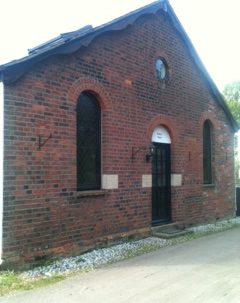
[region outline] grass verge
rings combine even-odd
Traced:
[[[64,279],[64,275],[58,275],[51,277],[47,277],[36,279],[31,280],[25,279],[18,273],[13,271],[1,271],[0,274],[0,296],[11,293],[11,292],[21,290],[29,290],[34,288],[41,287],[54,283],[58,282]]]

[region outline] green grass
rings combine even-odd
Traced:
[[[58,282],[64,279],[64,275],[58,275],[51,277],[35,279],[31,279],[33,280],[23,278],[19,273],[12,271],[0,271],[0,296],[10,293],[14,291],[23,290],[29,290],[38,287],[42,287],[53,283]]]

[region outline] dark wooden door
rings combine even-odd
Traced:
[[[169,222],[171,219],[171,177],[170,148],[170,144],[154,143],[153,155],[152,164],[152,225],[160,224],[165,222]]]

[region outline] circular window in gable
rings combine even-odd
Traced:
[[[155,68],[156,70],[157,76],[162,82],[162,80],[166,80],[167,74],[167,67],[165,61],[161,59],[157,59],[155,63]]]

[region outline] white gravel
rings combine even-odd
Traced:
[[[166,246],[171,245],[171,241],[152,237],[150,237],[145,239],[129,242],[113,246],[108,248],[98,249],[92,251],[75,257],[68,257],[55,261],[51,265],[37,267],[31,270],[26,271],[22,273],[22,276],[26,278],[35,278],[40,276],[44,276],[49,277],[58,274],[64,274],[75,271],[80,270],[87,271],[98,267],[105,264],[111,263],[122,260],[128,257],[133,256],[145,251],[149,251]]]
[[[193,227],[186,229],[197,233],[202,233],[212,231],[219,231],[227,229],[233,226],[234,225],[239,225],[240,223],[240,217],[237,217],[227,220],[218,221],[214,224],[209,224],[201,225]]]
[[[142,253],[155,250],[164,247],[172,245],[178,242],[186,241],[189,237],[170,240],[149,237],[145,239],[128,242],[110,247],[109,248],[97,249],[87,253],[74,257],[63,258],[52,263],[46,266],[37,267],[31,270],[26,271],[22,273],[23,277],[28,279],[40,277],[50,277],[54,275],[65,274],[80,270],[85,271],[93,269],[103,265],[122,260],[128,257],[138,255]],[[211,231],[213,232],[223,230],[230,228],[234,225],[240,224],[240,218],[229,219],[231,220],[220,221],[215,224],[210,224],[187,228],[197,234],[203,234]]]

